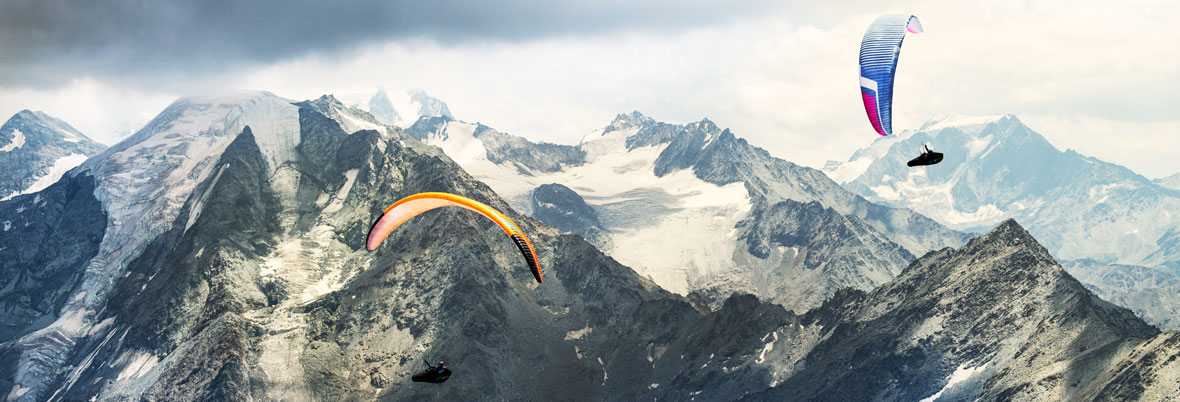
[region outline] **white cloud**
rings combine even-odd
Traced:
[[[176,98],[175,94],[146,92],[138,89],[116,87],[90,79],[79,79],[57,89],[45,90],[0,88],[0,124],[19,111],[25,109],[45,112],[68,123],[93,140],[110,146],[142,127]]]
[[[970,114],[1015,113],[1058,146],[1118,163],[1155,178],[1180,170],[1179,116],[1174,113],[1180,94],[1180,53],[1170,49],[1180,41],[1177,4],[1147,1],[1128,3],[1003,1],[975,3],[925,1],[903,5],[859,2],[826,9],[815,6],[683,32],[634,30],[526,41],[469,41],[445,46],[425,38],[363,47],[346,54],[315,55],[221,76],[217,82],[189,82],[167,90],[176,93],[211,87],[265,89],[290,98],[312,98],[324,93],[367,92],[380,85],[389,89],[420,88],[447,102],[457,117],[537,140],[573,144],[584,134],[608,123],[615,114],[637,109],[661,121],[686,122],[707,117],[782,158],[818,168],[828,159],[843,160],[876,137],[863,114],[857,87],[857,53],[862,33],[877,14],[909,11],[921,17],[927,33],[906,38],[896,84],[894,122],[896,131],[916,127],[929,118],[947,112]],[[86,95],[72,100],[62,92],[48,95],[26,92],[29,99],[59,100],[77,109],[97,109],[74,116],[39,107],[90,133],[132,116],[157,113],[168,96],[131,89],[117,89],[91,82],[80,87],[85,91],[117,91],[119,96]],[[0,113],[33,107],[6,91],[0,94]]]

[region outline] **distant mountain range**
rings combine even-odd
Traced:
[[[668,124],[634,112],[617,116],[609,125],[585,136],[577,146],[534,143],[478,123],[467,123],[448,117],[423,118],[405,130],[409,135],[435,146],[505,198],[513,207],[591,240],[605,252],[667,289],[682,294],[697,292],[716,307],[733,291],[753,293],[801,312],[817,306],[843,286],[868,290],[890,279],[918,255],[943,247],[959,245],[968,237],[906,209],[881,207],[845,190],[819,171],[778,159],[706,119],[690,124]]]
[[[1125,309],[1103,302],[1073,278],[1015,221],[1007,221],[956,249],[942,247],[900,268],[870,291],[841,289],[816,308],[799,315],[751,295],[731,295],[713,307],[666,291],[583,240],[528,217],[442,152],[416,138],[464,140],[455,121],[434,119],[449,130],[400,130],[328,96],[303,102],[251,91],[223,97],[179,99],[133,136],[95,156],[41,192],[0,202],[0,220],[15,223],[0,235],[0,388],[9,400],[494,400],[755,400],[1166,400],[1180,397],[1180,334],[1155,330]],[[621,133],[604,132],[599,140],[655,144],[670,156],[653,156],[649,189],[616,196],[627,208],[602,208],[605,193],[548,185],[523,202],[573,230],[599,230],[613,243],[628,212],[664,220],[660,207],[690,211],[708,221],[735,199],[743,199],[759,217],[738,219],[746,252],[777,256],[785,247],[804,260],[815,249],[847,251],[852,261],[880,258],[873,251],[912,252],[898,244],[924,225],[933,233],[957,234],[922,219],[907,210],[881,209],[835,187],[822,173],[759,157],[758,150],[706,124],[639,127],[620,122]],[[472,197],[505,212],[532,236],[547,280],[538,286],[501,230],[464,210],[442,210],[421,215],[395,231],[375,253],[364,250],[364,235],[385,207],[402,196],[423,191],[448,191]],[[620,153],[610,144],[585,141],[581,147],[488,148],[493,156],[513,152],[516,169],[590,175],[557,162],[582,155],[586,167],[628,170],[645,145]],[[456,374],[442,387],[408,382],[422,359],[446,360]],[[711,160],[709,146],[748,151],[745,159]],[[503,144],[517,140],[485,130],[472,138]],[[742,173],[772,172],[777,181],[758,181]],[[663,233],[691,243],[696,235],[683,230]],[[659,202],[658,190],[673,191],[675,203]],[[742,198],[711,198],[746,189]],[[747,181],[724,183],[723,177],[743,177]],[[648,252],[671,254],[655,245]]]
[[[65,122],[41,112],[23,110],[14,115],[0,127],[0,200],[12,198],[18,195],[32,193],[42,190],[58,180],[66,171],[82,163],[86,158],[103,150],[106,147],[93,141]]]
[[[1180,172],[1179,172],[1170,176],[1158,179],[1153,180],[1153,184],[1154,183],[1163,187],[1175,190],[1180,190]]]
[[[1082,282],[1092,291],[1104,299],[1132,310],[1147,322],[1162,329],[1180,330],[1180,271],[1155,269],[1138,266],[1100,263],[1092,260],[1073,260],[1061,262],[1065,269]]]
[[[876,202],[912,209],[958,230],[983,231],[1004,219],[1015,218],[1023,224],[1060,259],[1089,259],[1106,263],[1180,267],[1180,191],[1168,187],[1169,179],[1154,182],[1126,168],[1067,150],[1062,152],[1012,115],[977,117],[945,116],[926,123],[916,131],[880,138],[842,163],[832,162],[823,170],[850,190]],[[941,164],[920,168],[907,168],[904,163],[918,154],[924,143],[946,155]]]
[[[380,87],[374,93],[350,93],[333,96],[346,106],[369,113],[379,123],[390,126],[406,127],[414,123],[421,117],[453,117],[447,104],[441,100],[430,96],[420,89],[407,91],[403,93],[397,92],[392,96]]]

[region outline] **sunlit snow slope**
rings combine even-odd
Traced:
[[[468,123],[444,117],[422,118],[406,132],[441,149],[475,177],[488,184],[516,208],[536,214],[536,208],[546,208],[546,214],[575,213],[577,205],[558,205],[536,199],[534,192],[539,186],[557,184],[573,192],[594,210],[584,221],[601,223],[603,231],[579,232],[613,257],[669,290],[682,294],[696,290],[715,302],[736,291],[758,294],[797,308],[813,307],[838,288],[846,286],[868,289],[889,279],[920,252],[960,243],[962,236],[912,212],[875,206],[839,187],[820,172],[774,158],[707,120],[682,125],[662,123],[635,112],[618,116],[610,125],[587,134],[577,146],[536,144],[477,123]]]

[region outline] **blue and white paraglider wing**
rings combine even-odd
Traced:
[[[906,32],[915,33],[923,32],[921,24],[917,17],[912,15],[886,15],[876,19],[865,33],[861,44],[859,60],[860,68],[860,82],[862,97],[867,115],[874,129],[882,136],[891,134],[891,114],[894,76],[901,47]]]

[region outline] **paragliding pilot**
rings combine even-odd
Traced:
[[[923,149],[923,153],[916,158],[906,163],[908,167],[933,165],[941,162],[943,158],[943,154],[929,150],[928,146],[924,145]]]
[[[417,373],[412,376],[412,381],[417,382],[442,383],[448,379],[453,372],[445,366],[444,362],[440,361],[437,365],[431,365],[428,360],[424,359],[424,363],[428,368]]]

